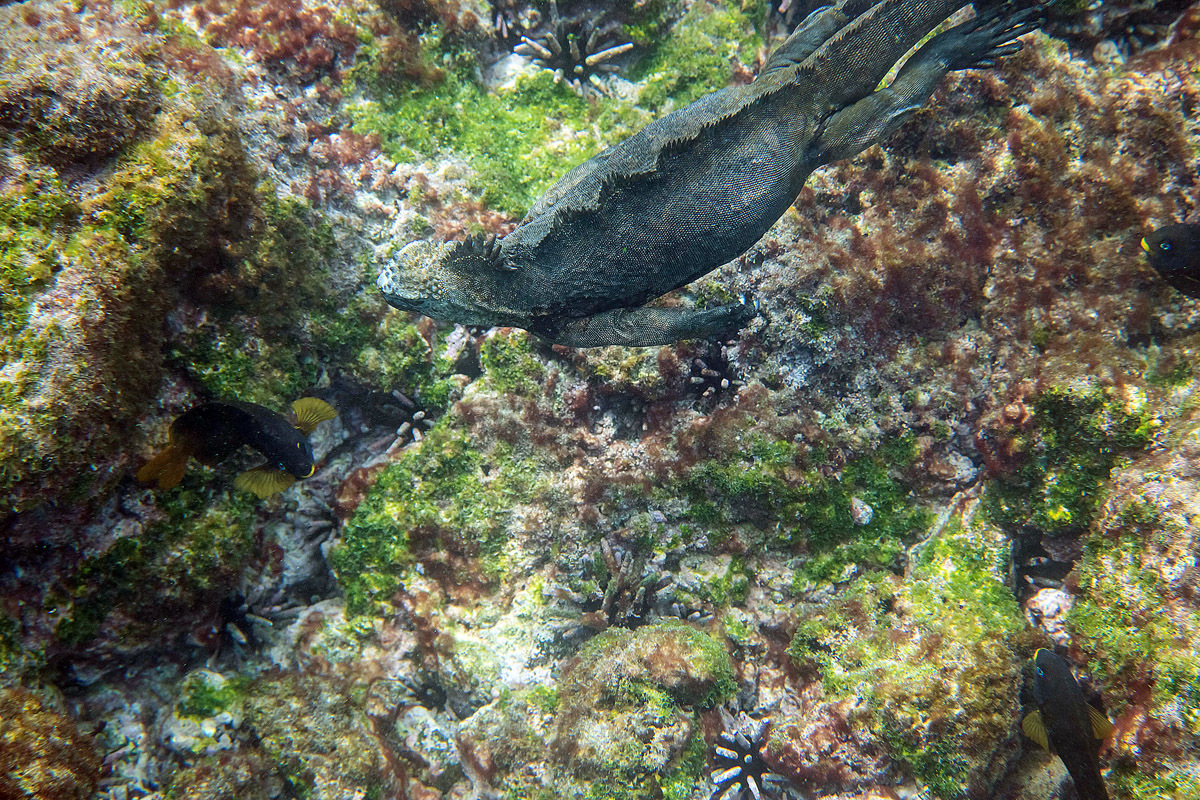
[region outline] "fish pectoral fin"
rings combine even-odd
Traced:
[[[1116,727],[1112,723],[1101,711],[1090,705],[1088,707],[1090,720],[1094,737],[1098,740],[1102,741],[1106,739],[1110,736]]]
[[[1034,711],[1025,716],[1022,722],[1022,729],[1025,735],[1037,743],[1045,750],[1050,751],[1050,746],[1044,724],[1039,711]]]
[[[296,427],[306,435],[310,434],[320,422],[332,419],[337,416],[336,410],[326,402],[314,397],[303,397],[293,401],[292,406],[296,420]]]
[[[254,493],[259,499],[264,499],[287,488],[297,480],[286,472],[264,465],[240,473],[235,479],[234,484],[236,488]]]
[[[185,472],[189,454],[186,448],[179,444],[173,442],[157,454],[139,470],[136,475],[137,480],[142,483],[149,483],[156,482],[158,489],[163,490],[172,488],[180,483]]]

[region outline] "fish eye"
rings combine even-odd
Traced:
[[[1160,250],[1165,251],[1169,251],[1171,248],[1171,243],[1165,240],[1160,242],[1159,246]]]
[[[1037,672],[1039,677],[1044,677],[1044,672],[1042,668],[1038,667]]]

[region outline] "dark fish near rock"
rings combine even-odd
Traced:
[[[1200,225],[1185,223],[1167,225],[1143,237],[1141,244],[1151,266],[1174,288],[1190,297],[1200,298]]]
[[[142,483],[155,482],[160,490],[177,486],[183,476],[190,456],[204,464],[212,467],[244,446],[249,446],[268,459],[264,463],[237,476],[235,486],[263,498],[285,489],[297,480],[310,477],[315,470],[313,453],[307,437],[320,422],[334,418],[338,413],[325,402],[313,397],[304,397],[293,402],[295,425],[282,415],[260,405],[237,401],[225,401],[206,403],[191,409],[176,419],[170,426],[168,446],[138,471],[137,478]]]
[[[1099,763],[1099,745],[1113,730],[1112,723],[1098,710],[1087,702],[1066,660],[1046,649],[1039,649],[1034,656],[1036,671],[1033,690],[1038,709],[1023,718],[1022,731],[1044,748],[1060,757],[1073,780],[1080,800],[1109,800]]]

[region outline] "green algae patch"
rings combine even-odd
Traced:
[[[769,531],[767,546],[802,549],[807,557],[795,577],[797,592],[811,584],[838,581],[852,565],[887,566],[903,551],[904,543],[929,526],[930,514],[914,503],[908,484],[900,474],[914,462],[915,448],[911,439],[897,438],[849,461],[838,476],[804,466],[795,443],[753,435],[745,448],[727,458],[704,461],[685,475],[678,485],[678,493],[690,501],[689,519],[718,532],[736,527],[747,537],[756,530]],[[869,508],[869,519],[864,518],[862,508]]]
[[[7,363],[19,354],[18,337],[28,321],[32,295],[46,286],[52,275],[60,269],[69,231],[68,226],[78,214],[78,207],[51,170],[40,170],[27,175],[0,193],[0,359]]]
[[[1200,510],[1200,427],[1194,418],[1178,421],[1157,440],[1162,444],[1132,463],[1113,470],[1110,493],[1083,541],[1083,551],[1070,578],[1075,600],[1066,620],[1073,644],[1119,729],[1109,750],[1110,789],[1121,789],[1131,799],[1195,797],[1197,788],[1192,752],[1200,738],[1200,609],[1193,589],[1196,554],[1200,547],[1200,533],[1194,523]]]
[[[695,738],[700,738],[693,714],[696,709],[710,708],[734,695],[735,685],[732,663],[722,644],[701,631],[678,622],[665,622],[633,630],[611,629],[589,640],[562,678],[550,747],[552,764],[564,772],[563,779],[578,783],[576,797],[627,799],[661,797],[669,790],[676,796],[689,776],[696,772]]]
[[[174,620],[194,618],[198,609],[211,609],[234,589],[245,565],[254,561],[257,551],[252,527],[259,503],[252,496],[214,491],[212,475],[194,471],[176,489],[160,494],[156,520],[149,522],[138,536],[117,539],[101,554],[84,559],[62,582],[62,588],[47,595],[46,611],[56,622],[54,633],[60,645],[73,648],[84,647],[103,632],[137,638],[173,635],[177,630]]]
[[[192,378],[202,394],[237,397],[280,407],[316,380],[320,369],[311,352],[330,353],[321,343],[320,315],[333,316],[336,310],[323,285],[333,242],[331,230],[302,203],[278,199],[253,167],[221,101],[203,91],[178,95],[140,127],[143,137],[122,144],[84,196],[63,184],[47,164],[28,170],[26,179],[0,190],[0,279],[4,283],[0,424],[0,490],[10,491],[14,508],[29,508],[47,499],[78,496],[120,473],[106,468],[130,449],[129,429],[148,408],[168,364]],[[182,329],[165,348],[166,314],[182,298],[196,314],[181,316]],[[309,336],[303,321],[316,318]]]
[[[177,711],[181,716],[197,719],[212,717],[223,712],[237,711],[250,679],[243,676],[226,678],[209,670],[201,669],[188,674],[183,680],[177,705]]]
[[[1145,407],[1145,399],[1134,392],[1128,401],[1089,383],[1081,382],[1043,392],[1032,404],[1034,430],[1024,442],[1024,462],[1011,474],[995,480],[989,492],[988,513],[1000,524],[1012,531],[1027,527],[1052,534],[1082,531],[1091,523],[1110,472],[1123,455],[1145,448],[1160,423]]]
[[[665,2],[636,4],[631,34],[637,42],[653,40],[649,54],[630,76],[646,84],[636,105],[621,99],[584,100],[544,70],[518,77],[513,83],[492,92],[479,83],[475,53],[452,44],[435,30],[423,38],[424,60],[437,64],[443,80],[434,85],[393,86],[389,92],[377,84],[369,91],[373,98],[348,107],[355,132],[380,135],[387,156],[401,162],[419,162],[432,157],[457,157],[470,165],[469,190],[488,205],[519,219],[544,191],[571,168],[629,136],[652,120],[654,111],[684,105],[729,83],[735,63],[751,64],[762,44],[747,13],[736,3],[697,3],[665,34],[650,33],[664,26]]]
[[[71,36],[56,32],[56,24],[33,24],[14,7],[0,11],[0,103],[0,129],[12,133],[19,147],[37,160],[59,166],[94,165],[112,156],[140,134],[154,114],[159,94],[159,43],[134,28],[117,23],[102,33],[95,29]]]
[[[302,676],[293,673],[269,673],[249,683],[245,691],[243,728],[251,732],[293,796],[354,796],[383,797],[390,775],[386,757],[361,704],[340,681],[328,677]]]
[[[670,100],[676,109],[728,85],[733,73],[733,64],[752,64],[764,43],[754,31],[752,15],[743,9],[740,2],[692,3],[687,13],[646,59],[635,68],[631,79],[646,83],[639,96],[639,104],[647,108],[662,109]]]
[[[428,574],[452,587],[482,591],[500,577],[503,567],[502,551],[513,506],[533,496],[538,470],[504,452],[488,458],[465,433],[443,423],[434,427],[418,445],[408,448],[396,462],[386,467],[344,527],[339,545],[329,554],[331,564],[346,595],[348,612],[363,614],[389,599],[398,587],[402,576],[420,560]]]
[[[343,349],[354,354],[346,370],[366,384],[386,391],[397,389],[414,400],[428,413],[438,414],[445,410],[456,393],[458,385],[452,377],[455,368],[453,362],[445,357],[445,339],[439,335],[432,344],[424,338],[408,315],[387,312],[379,308],[358,308],[356,303],[349,313],[355,318],[373,320],[371,327],[364,326],[360,336],[346,344]]]
[[[1190,497],[1190,503],[1196,503],[1194,488],[1181,489],[1176,478],[1168,480],[1173,486],[1160,495],[1161,508],[1137,496],[1129,497],[1085,542],[1084,553],[1075,570],[1079,596],[1068,617],[1068,624],[1089,657],[1088,667],[1096,681],[1106,688],[1106,699],[1117,707],[1142,702],[1154,713],[1171,713],[1194,736],[1200,736],[1200,656],[1194,644],[1200,640],[1200,613],[1193,603],[1182,607],[1178,595],[1184,568],[1180,565],[1196,542],[1188,516],[1171,507],[1174,500]]]
[[[455,156],[467,162],[475,173],[468,188],[490,206],[519,219],[539,196],[572,167],[636,131],[651,119],[647,113],[621,102],[589,103],[544,72],[519,78],[513,87],[490,93],[475,80],[474,54],[466,50],[449,53],[448,69],[442,84],[430,88],[416,86],[348,108],[357,133],[381,135],[386,155],[403,163],[438,156]]]
[[[506,329],[497,332],[487,338],[480,347],[480,363],[484,373],[483,377],[488,387],[502,394],[530,395],[535,393],[545,375],[544,363],[532,353],[531,334],[515,329]]]
[[[944,522],[927,541],[911,549],[909,572],[903,580],[887,574],[860,578],[839,593],[833,603],[802,617],[788,651],[801,669],[816,669],[829,702],[851,701],[858,709],[850,723],[867,725],[898,763],[939,797],[948,800],[988,789],[1006,766],[1002,752],[1011,732],[1014,709],[1018,708],[1022,664],[1032,647],[1025,640],[1025,622],[1007,584],[1007,545],[1001,532],[979,520],[973,508]],[[786,721],[776,727],[775,737],[795,736],[796,726]]]

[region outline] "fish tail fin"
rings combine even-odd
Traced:
[[[311,434],[320,422],[335,418],[337,413],[335,409],[327,403],[315,397],[303,397],[293,401],[292,406],[296,420],[296,427],[306,435]]]
[[[147,484],[156,481],[158,489],[163,490],[172,488],[180,483],[186,470],[187,462],[189,455],[187,449],[178,443],[172,442],[138,470],[136,477],[139,482]]]
[[[264,499],[287,488],[292,484],[296,482],[296,478],[284,471],[272,468],[264,464],[241,473],[234,479],[234,484],[237,489],[253,493],[260,499]]]

